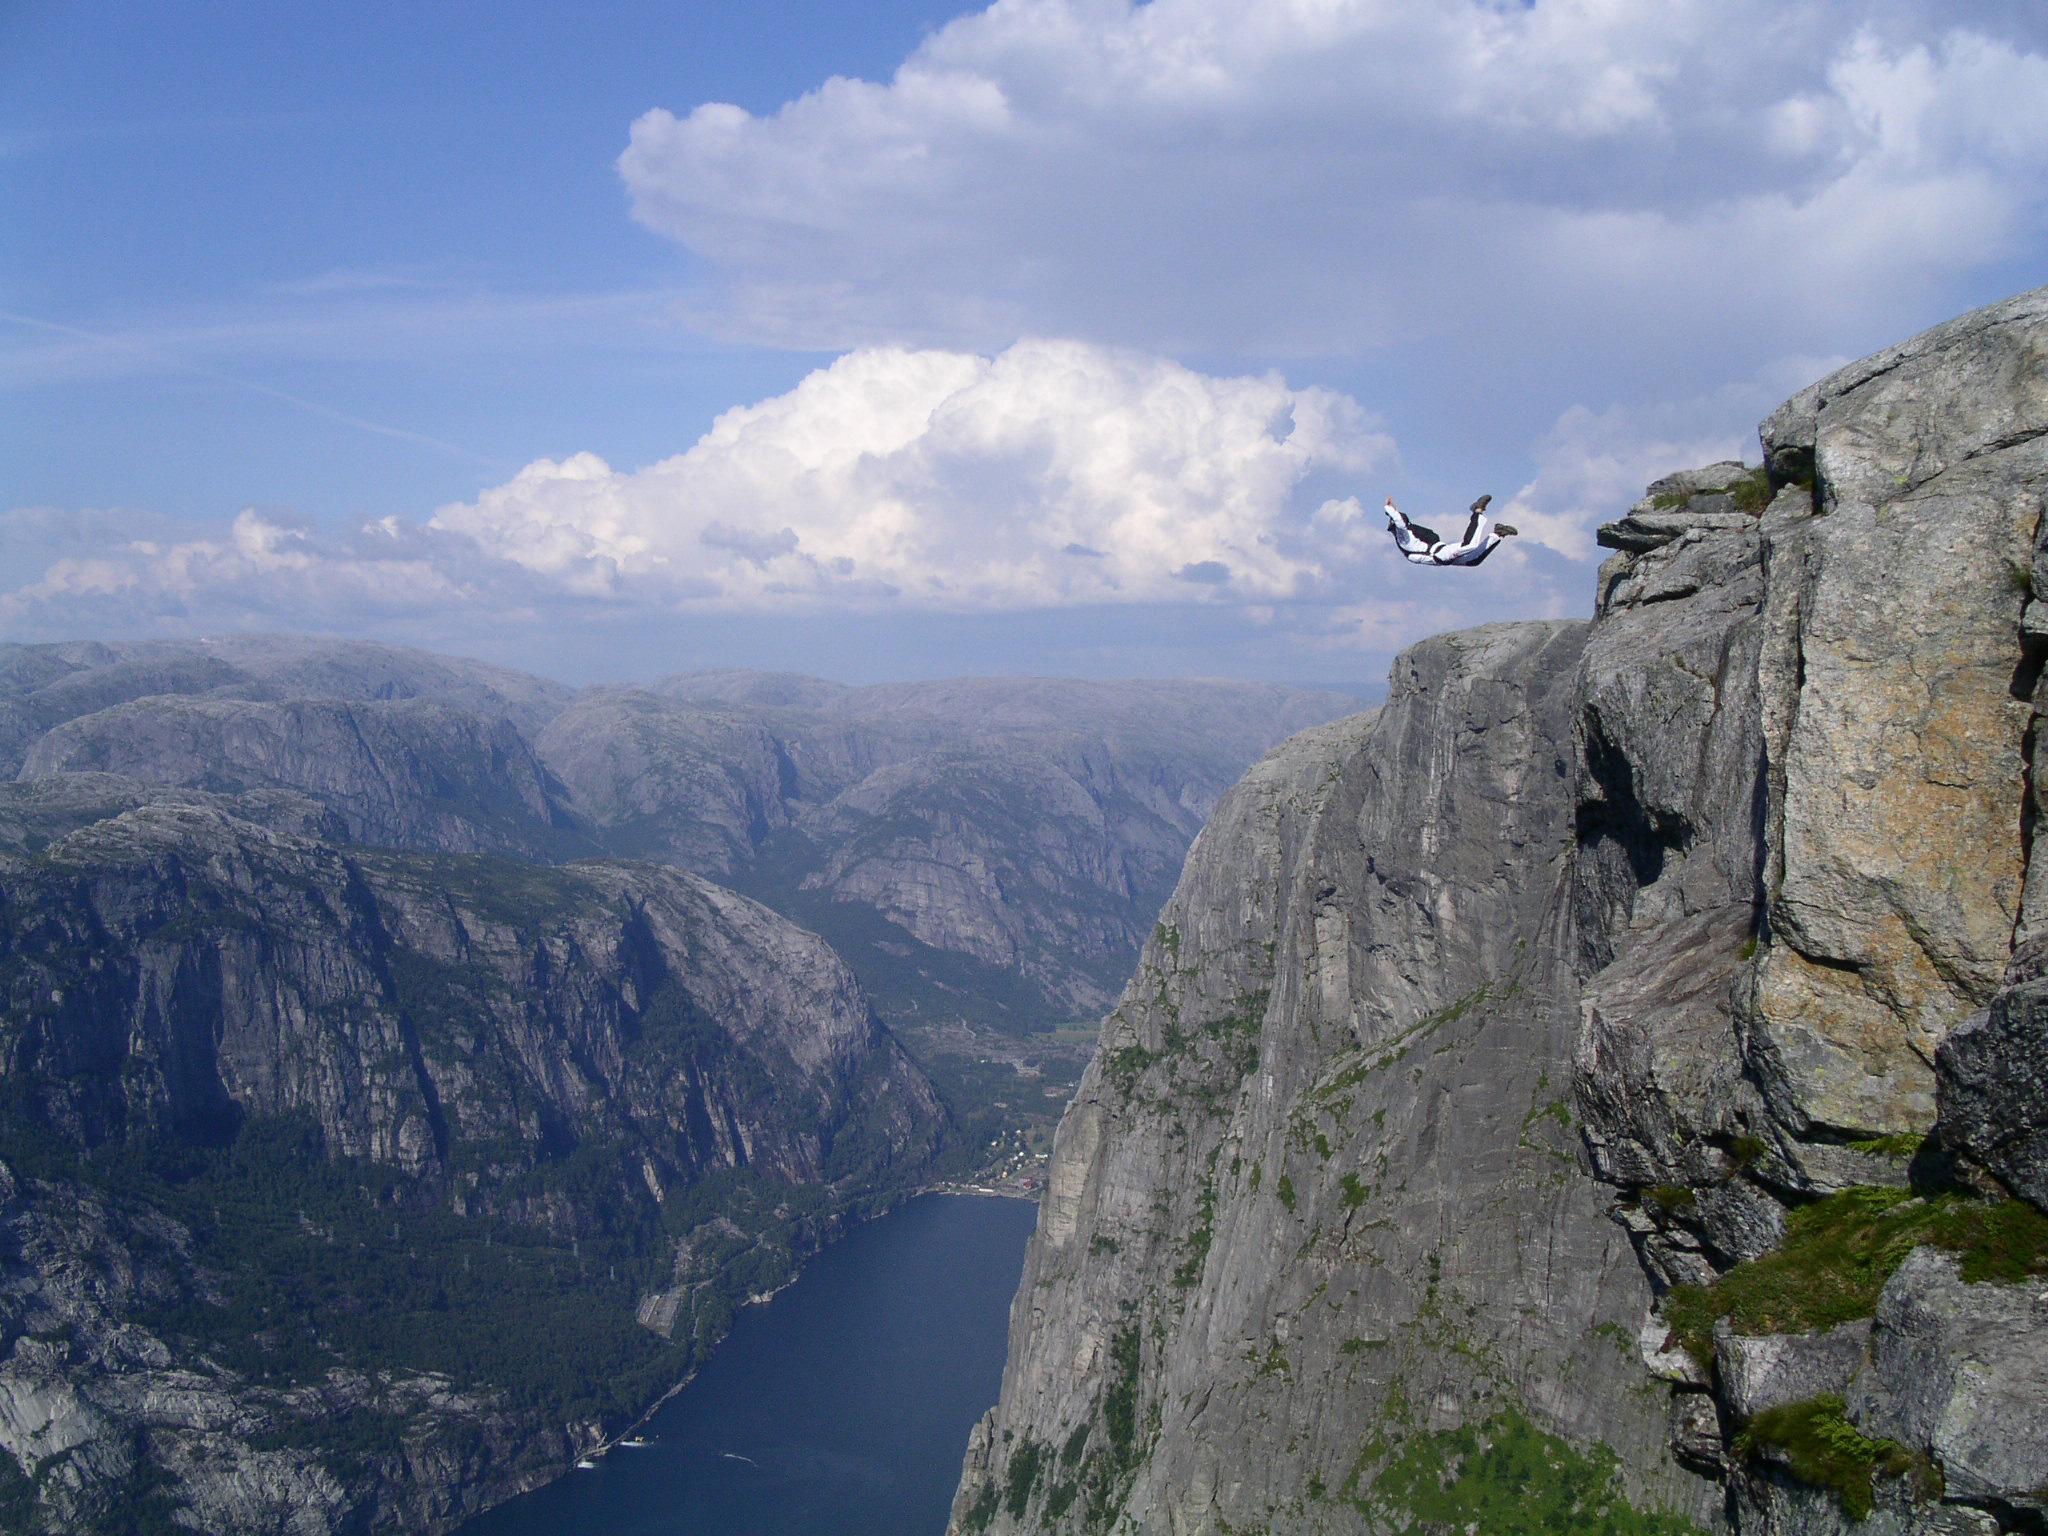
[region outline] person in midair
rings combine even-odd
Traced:
[[[1399,550],[1411,564],[1475,566],[1483,562],[1505,537],[1516,536],[1519,531],[1512,526],[1493,522],[1485,513],[1492,496],[1483,494],[1471,505],[1469,521],[1462,536],[1453,542],[1442,539],[1433,529],[1412,522],[1397,509],[1390,495],[1385,504],[1388,528]]]

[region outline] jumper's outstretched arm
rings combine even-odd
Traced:
[[[1421,535],[1395,505],[1390,495],[1384,504],[1389,530],[1402,554],[1411,559],[1426,560],[1435,541]]]

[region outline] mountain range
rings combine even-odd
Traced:
[[[1260,685],[989,680],[862,689],[764,673],[681,673],[646,689],[575,689],[497,667],[370,643],[246,637],[0,648],[0,1000],[0,1447],[0,1527],[28,1532],[440,1530],[561,1471],[688,1375],[746,1301],[785,1284],[811,1250],[923,1184],[986,1160],[1000,1060],[976,1076],[943,1063],[944,1095],[887,1021],[1016,1035],[1090,1009],[1134,952],[1202,817],[1244,764],[1295,727],[1358,701]]]

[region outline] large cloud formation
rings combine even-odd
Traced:
[[[1846,316],[1893,315],[1955,274],[2012,256],[2039,232],[2048,148],[2048,68],[2039,7],[1944,0],[1253,0],[1000,0],[932,35],[885,84],[838,78],[765,117],[722,103],[642,115],[620,164],[638,218],[709,260],[724,282],[714,322],[749,340],[834,348],[886,341],[989,347],[1028,330],[1146,347],[1171,354],[1344,355],[1385,344],[1451,334],[1480,350],[1647,332],[1683,344],[1720,336],[1738,316],[1746,348],[1760,334],[1808,349]]]
[[[1185,599],[1207,592],[1271,601],[1306,594],[1322,576],[1326,553],[1311,527],[1316,488],[1387,458],[1391,446],[1350,399],[1322,389],[1292,390],[1278,378],[1214,378],[1158,358],[1070,342],[1022,341],[996,356],[881,348],[853,351],[776,399],[726,412],[689,451],[634,473],[617,473],[591,454],[533,464],[474,503],[441,509],[433,522],[570,591],[754,609],[818,604],[985,610]]]
[[[243,512],[228,531],[166,538],[156,527],[113,548],[61,550],[63,532],[22,514],[20,531],[60,554],[31,582],[0,598],[0,620],[32,630],[109,617],[311,622],[341,613],[395,616],[467,607],[510,613],[562,605],[708,612],[985,611],[1204,600],[1261,605],[1316,596],[1368,546],[1335,493],[1392,456],[1392,443],[1347,396],[1266,377],[1217,378],[1157,357],[1074,342],[1022,341],[995,356],[879,348],[850,352],[779,397],[726,411],[688,451],[638,471],[616,471],[590,453],[532,463],[512,479],[417,525],[387,518],[339,539],[266,513]]]

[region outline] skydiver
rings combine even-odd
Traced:
[[[1455,541],[1442,540],[1432,528],[1411,522],[1388,497],[1385,504],[1388,529],[1401,553],[1412,564],[1475,566],[1483,562],[1505,537],[1516,536],[1519,530],[1510,525],[1495,523],[1485,513],[1492,497],[1488,494],[1480,496],[1470,507],[1470,518],[1462,537]]]

